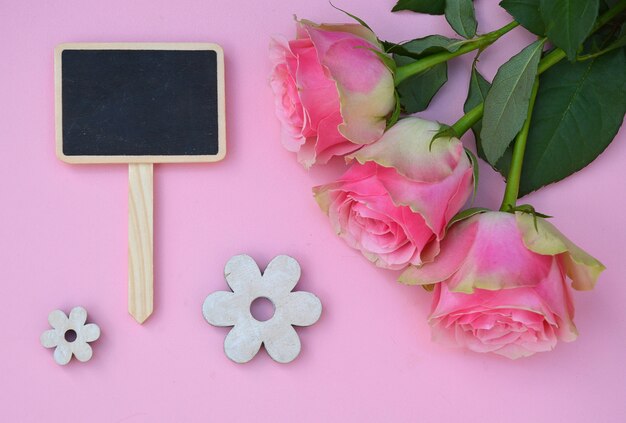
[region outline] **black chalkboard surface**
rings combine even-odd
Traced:
[[[212,44],[167,44],[67,44],[59,46],[56,53],[57,139],[57,154],[62,160],[75,163],[134,162],[148,163],[190,161],[214,161],[222,159],[225,152],[224,129],[223,57],[220,47]]]

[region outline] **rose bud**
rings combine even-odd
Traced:
[[[439,138],[430,146],[432,137],[440,128],[439,124],[416,118],[407,118],[400,121],[385,133],[380,140],[359,150],[353,157],[357,160],[337,182],[314,188],[316,199],[322,210],[327,213],[335,231],[350,246],[361,251],[365,257],[380,267],[395,270],[432,261],[439,251],[439,243],[451,218],[460,210],[472,192],[473,182],[473,168],[460,141],[455,138]]]
[[[565,276],[571,278],[573,288],[580,290],[591,290],[604,266],[570,241],[551,224],[539,217],[524,213],[487,212],[475,215],[452,226],[441,246],[441,252],[434,262],[426,264],[419,268],[408,268],[400,280],[412,284],[436,284],[431,314],[429,319],[434,340],[450,345],[461,346],[477,352],[491,352],[514,359],[553,349],[559,340],[568,342],[577,339],[577,330],[573,323],[574,307]]]
[[[282,124],[282,143],[287,149],[298,153],[298,161],[308,168],[316,163],[325,163],[333,156],[340,156],[354,151],[363,145],[372,143],[381,137],[385,129],[387,117],[395,108],[395,100],[393,75],[373,50],[382,52],[382,47],[374,33],[364,26],[357,24],[318,25],[301,19],[297,24],[297,35],[295,41],[277,37],[271,41],[270,56],[273,66],[270,78],[270,84],[274,92],[276,113]]]

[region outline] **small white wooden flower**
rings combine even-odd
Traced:
[[[54,310],[48,315],[48,320],[53,329],[48,330],[43,333],[40,338],[41,344],[47,348],[55,348],[54,355],[54,359],[58,364],[63,365],[68,364],[73,354],[80,362],[87,362],[92,356],[92,349],[88,343],[97,340],[100,335],[100,328],[94,323],[86,324],[87,314],[86,310],[82,307],[76,307],[71,310],[69,317],[61,310]]]
[[[203,305],[203,315],[208,322],[215,326],[234,326],[225,338],[224,347],[226,355],[232,360],[238,363],[245,363],[253,358],[263,343],[269,355],[276,361],[282,363],[290,362],[298,356],[301,346],[299,337],[292,325],[307,326],[314,324],[320,317],[322,306],[320,300],[313,294],[301,291],[292,292],[300,277],[300,266],[296,260],[286,255],[277,256],[269,264],[263,274],[253,259],[246,255],[238,255],[231,258],[225,266],[225,278],[232,291],[217,291],[207,297]],[[250,310],[252,302],[259,298],[267,298],[274,304],[274,316],[265,321],[256,320]]]

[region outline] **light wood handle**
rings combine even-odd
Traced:
[[[134,163],[129,165],[129,256],[128,265],[129,269],[128,306],[129,312],[139,324],[143,323],[153,312],[153,165],[149,163]]]

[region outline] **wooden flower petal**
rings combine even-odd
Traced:
[[[100,336],[101,332],[99,327],[95,324],[91,323],[84,326],[80,331],[80,335],[82,340],[86,342],[91,342],[97,340]]]
[[[63,340],[55,349],[54,354],[54,358],[58,365],[66,365],[70,360],[72,356],[72,352],[71,348],[68,343]]]
[[[288,325],[273,334],[273,335],[264,340],[264,344],[267,351],[271,358],[280,363],[287,363],[293,361],[299,354],[301,349],[301,345],[299,337],[295,330],[292,326]]]
[[[278,293],[278,292],[287,293],[293,289],[297,283],[301,275],[301,270],[297,261],[291,257],[284,255],[279,255],[272,260],[268,265],[263,275],[263,285],[270,286],[272,291]]]
[[[245,363],[251,360],[259,350],[262,342],[258,332],[254,330],[255,323],[250,320],[246,321],[243,321],[234,326],[225,338],[224,345],[224,349],[227,356],[233,361],[239,363]]]
[[[322,304],[318,297],[309,292],[297,291],[298,292],[293,292],[284,298],[284,302],[278,305],[281,314],[285,315],[285,321],[293,325],[300,326],[309,326],[317,322],[322,312]]]
[[[217,326],[231,326],[235,325],[242,315],[242,310],[245,310],[247,299],[246,295],[239,295],[235,293],[224,291],[217,291],[208,296],[203,303],[203,314],[208,323]]]
[[[234,292],[247,290],[250,284],[260,281],[261,273],[259,268],[253,258],[244,254],[232,257],[227,263],[225,267],[225,277],[228,284]]]
[[[72,345],[72,351],[76,358],[81,362],[85,362],[91,359],[93,352],[91,346],[84,342],[74,342]]]
[[[78,328],[84,325],[86,321],[87,317],[87,311],[82,307],[78,306],[73,308],[70,313],[69,317],[69,321],[70,321],[74,328]]]
[[[82,307],[78,306],[73,308],[68,317],[62,310],[55,310],[50,313],[48,317],[48,321],[53,328],[44,332],[40,338],[41,344],[47,348],[51,348],[56,347],[53,355],[54,359],[58,364],[63,365],[67,364],[71,359],[72,355],[75,355],[79,361],[88,361],[94,353],[88,343],[97,340],[100,336],[100,328],[94,323],[86,324],[87,314],[86,310]],[[72,341],[66,340],[65,336],[68,331],[74,331],[77,337]]]
[[[59,310],[55,310],[49,314],[48,319],[49,324],[55,329],[64,331],[68,326],[68,318],[63,311]]]
[[[58,331],[54,329],[51,329],[46,331],[41,335],[40,340],[42,345],[46,348],[51,348],[56,347],[59,341],[59,336]]]
[[[290,292],[300,279],[300,266],[296,260],[286,255],[277,256],[269,264],[262,275],[254,261],[248,255],[234,256],[227,264],[225,274],[234,292],[218,291],[208,296],[203,303],[203,314],[208,323],[217,326],[234,326],[228,334],[224,342],[225,353],[230,359],[238,363],[244,363],[252,359],[260,349],[261,344],[265,344],[269,354],[277,362],[285,363],[294,359],[300,351],[300,341],[292,325],[307,326],[317,322],[321,313],[321,302],[315,295],[305,292]],[[266,321],[259,321],[251,314],[250,306],[257,298],[267,298],[275,305],[274,315]]]

